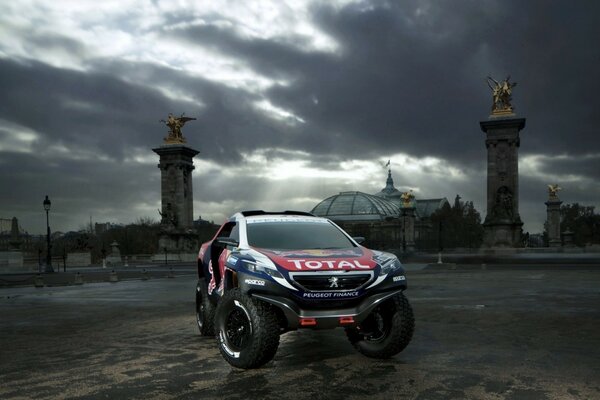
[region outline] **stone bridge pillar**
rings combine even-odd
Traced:
[[[484,223],[484,246],[489,248],[502,247],[522,247],[522,223],[519,213],[518,155],[518,150],[520,143],[519,133],[525,126],[525,118],[514,118],[512,116],[506,117],[491,116],[489,120],[480,122],[481,129],[486,133],[486,145],[488,153],[487,164],[487,213]]]

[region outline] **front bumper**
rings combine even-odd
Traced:
[[[386,300],[403,291],[403,289],[398,289],[369,295],[354,307],[311,310],[303,309],[295,302],[288,298],[280,296],[262,293],[252,293],[251,296],[271,304],[279,308],[283,313],[287,321],[288,329],[308,328],[319,329],[329,329],[342,326],[357,326],[371,313],[373,309]]]

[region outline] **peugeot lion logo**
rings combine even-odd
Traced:
[[[336,277],[330,277],[328,280],[328,281],[330,284],[330,288],[337,288],[338,286],[338,278]]]

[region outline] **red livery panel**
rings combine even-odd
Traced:
[[[279,251],[272,251],[260,249],[261,252],[269,257],[273,262],[287,270],[292,271],[308,271],[331,270],[371,270],[375,268],[377,264],[373,259],[373,255],[371,251],[365,248],[360,248],[343,250],[313,250]]]

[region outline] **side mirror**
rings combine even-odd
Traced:
[[[357,237],[353,237],[353,240],[359,244],[360,244],[364,243],[366,239],[364,238],[366,237],[359,236],[355,236]]]
[[[228,246],[236,247],[239,246],[239,242],[236,240],[232,238],[228,237],[217,237],[216,239],[217,243],[222,244]]]

